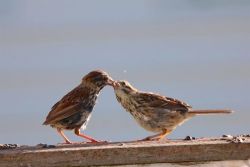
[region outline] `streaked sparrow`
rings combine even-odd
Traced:
[[[183,122],[192,117],[201,114],[210,114],[227,113],[231,113],[231,110],[192,110],[191,106],[179,100],[164,96],[152,93],[148,93],[140,91],[133,87],[129,82],[125,81],[114,81],[114,88],[117,99],[121,104],[134,118],[138,124],[146,130],[158,133],[158,134],[151,136],[147,137],[142,140],[159,140],[163,138],[174,130],[177,126],[182,124]]]
[[[113,84],[112,78],[105,72],[100,70],[96,70],[89,73],[83,77],[81,83],[75,88],[67,94],[59,101],[53,106],[46,119],[43,125],[49,125],[54,128],[56,128],[58,133],[62,136],[65,142],[69,144],[72,142],[64,135],[63,130],[73,130],[76,135],[84,138],[93,142],[98,142],[98,141],[84,134],[80,133],[81,128],[85,129],[89,120],[94,106],[99,93],[104,86]]]

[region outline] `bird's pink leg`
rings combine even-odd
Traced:
[[[95,143],[100,142],[86,135],[80,133],[80,129],[78,128],[76,128],[74,132],[75,132],[76,135],[84,138],[91,141],[91,143]]]
[[[163,132],[155,135],[149,136],[141,140],[138,141],[146,141],[155,140],[159,141],[160,140],[166,136],[170,133],[172,132],[168,130],[163,130]]]
[[[65,144],[72,144],[67,137],[66,137],[61,128],[57,128],[57,132],[62,136],[65,142]]]

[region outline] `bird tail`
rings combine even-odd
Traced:
[[[203,110],[191,110],[187,113],[196,115],[209,114],[229,114],[233,112],[232,110],[222,109],[216,109],[212,110],[207,109]]]

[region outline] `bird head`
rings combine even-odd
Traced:
[[[100,70],[97,70],[89,72],[86,76],[83,77],[82,82],[85,86],[86,85],[93,87],[102,88],[107,85],[113,86],[114,82],[112,78],[105,72]]]
[[[137,92],[137,89],[132,86],[128,81],[114,81],[113,87],[114,87],[115,92],[121,94],[119,93],[125,94],[129,94],[135,92]]]

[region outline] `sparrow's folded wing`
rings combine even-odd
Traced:
[[[71,116],[78,112],[81,108],[81,103],[77,102],[78,103],[74,103],[70,102],[71,103],[64,103],[58,106],[58,107],[51,111],[50,112],[46,119],[47,120],[43,123],[46,125],[47,124],[52,124],[58,121],[62,120]]]
[[[177,99],[172,98],[168,97],[165,96],[164,98],[168,101],[170,101],[175,104],[180,105],[186,108],[190,108],[188,109],[192,108],[192,106],[184,102]]]
[[[191,106],[179,100],[163,96],[157,94],[149,93],[141,93],[140,96],[141,100],[146,102],[148,107],[163,109],[174,111],[188,111],[189,108],[191,108]]]
[[[88,92],[80,87],[79,86],[77,87],[71,91],[66,95],[58,102],[53,106],[47,117],[45,122],[43,124],[48,125],[46,124],[51,124],[58,121],[68,117],[76,113],[80,109],[79,107],[81,106],[82,100],[84,97],[88,96]]]

